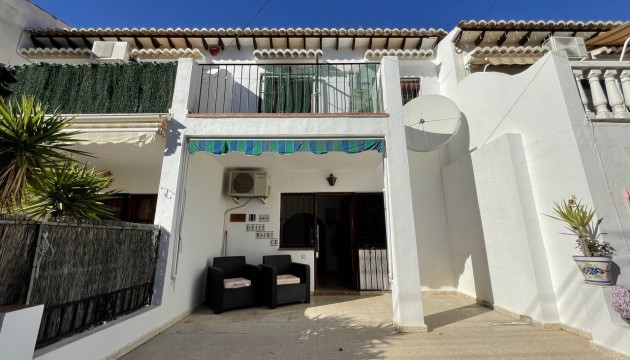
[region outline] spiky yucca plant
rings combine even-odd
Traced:
[[[576,240],[578,247],[586,257],[597,256],[611,256],[615,249],[607,242],[598,240],[599,234],[599,225],[602,219],[592,222],[596,211],[583,203],[573,196],[567,200],[563,200],[560,202],[554,202],[553,215],[545,215],[560,221],[565,222],[566,228],[578,237]]]
[[[37,185],[44,175],[44,170],[56,166],[60,163],[71,159],[70,153],[89,155],[85,152],[68,147],[76,141],[77,131],[64,131],[70,124],[71,119],[62,117],[57,111],[47,115],[47,107],[30,97],[22,96],[20,100],[14,99],[6,100],[0,97],[0,212],[14,212],[21,204],[25,196],[28,185]]]
[[[113,179],[104,173],[74,161],[68,160],[58,166],[43,169],[42,179],[30,187],[23,210],[30,218],[57,221],[71,219],[77,220],[84,219],[91,219],[95,220],[112,216],[113,210],[102,202],[118,191],[114,190],[105,191]]]

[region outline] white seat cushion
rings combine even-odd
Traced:
[[[277,278],[277,285],[281,285],[298,284],[300,283],[300,278],[290,274],[285,274],[283,275],[278,275]]]
[[[247,287],[251,286],[251,281],[248,279],[240,277],[236,278],[232,278],[224,279],[224,288],[227,289],[233,289],[238,288]]]

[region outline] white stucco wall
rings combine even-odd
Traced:
[[[442,176],[441,168],[446,153],[445,148],[429,153],[408,152],[413,201],[414,205],[414,215],[418,246],[418,255],[422,277],[421,279],[423,291],[437,290],[442,291],[451,291],[457,288],[452,265],[452,247],[449,235],[445,193]]]
[[[613,260],[619,268],[620,276],[617,277],[617,284],[630,288],[630,233],[630,203],[623,196],[624,189],[630,190],[630,183],[627,178],[630,173],[630,128],[627,123],[585,123],[578,118],[573,124],[588,182],[592,199],[598,218],[603,218],[601,225],[602,239],[611,243],[616,250]]]
[[[585,312],[588,314],[592,332],[592,343],[614,351],[627,357],[630,357],[630,325],[619,316],[611,306],[612,300],[612,286],[602,286],[582,284],[581,288],[584,301]]]
[[[474,179],[472,162],[470,156],[465,156],[442,168],[442,173],[449,234],[452,252],[452,269],[457,291],[480,300],[493,303],[492,291],[490,286],[488,265]]]
[[[28,27],[54,28],[59,27],[70,27],[65,23],[29,1],[21,0],[0,0],[0,7],[0,40],[0,62],[9,65],[18,65],[30,62],[16,53],[23,35],[22,30]]]
[[[114,180],[111,185],[111,189],[116,189],[123,193],[140,194],[154,194],[158,193],[165,143],[165,137],[157,135],[155,140],[141,147],[134,144],[100,144],[78,145],[77,149],[90,153],[92,157],[84,156],[76,156],[82,162],[88,162],[90,166],[94,167],[102,171],[108,171],[112,172]]]
[[[527,314],[537,323],[558,323],[558,318],[547,258],[545,251],[535,206],[530,177],[521,137],[516,134],[506,134],[472,153],[473,166],[475,170],[475,183],[484,238],[484,243],[488,262],[489,280],[494,304],[517,314]]]
[[[579,99],[577,92],[566,94],[565,89],[575,89],[574,79],[559,75],[559,68],[569,65],[566,57],[553,53],[547,55],[525,72],[514,76],[492,73],[478,73],[468,76],[459,83],[454,93],[459,107],[466,117],[469,129],[469,149],[474,153],[505,134],[516,133],[521,135],[529,172],[535,207],[546,253],[560,322],[581,330],[589,331],[589,327],[581,302],[574,301],[580,297],[580,276],[570,256],[576,253],[572,237],[560,234],[563,230],[562,224],[543,215],[551,211],[554,202],[574,194],[588,203],[592,203],[586,177],[571,124],[576,114],[571,98]],[[518,211],[519,204],[513,203],[510,208],[501,208],[501,212]],[[506,222],[504,226],[504,234],[513,231]],[[483,217],[494,216],[498,214],[484,213]],[[477,175],[478,169],[473,166],[471,170]],[[492,243],[495,239],[487,239],[486,243]],[[512,309],[517,304],[509,304]],[[496,235],[483,234],[487,237]],[[453,239],[454,247],[457,240]]]
[[[335,187],[330,187],[324,178],[329,174],[329,169],[266,169],[269,176],[269,184],[272,189],[271,194],[265,204],[256,198],[251,199],[241,198],[239,204],[235,204],[225,191],[229,177],[230,168],[226,168],[215,160],[216,156],[203,153],[197,153],[191,157],[188,169],[187,194],[186,208],[184,217],[183,234],[184,239],[195,238],[194,242],[208,242],[210,251],[206,255],[210,264],[214,257],[221,256],[221,245],[223,238],[223,215],[227,211],[225,225],[228,235],[227,256],[243,255],[250,264],[262,264],[262,256],[280,253],[290,254],[295,262],[308,264],[311,268],[311,292],[315,284],[314,278],[315,274],[314,253],[312,249],[296,250],[283,250],[276,246],[271,246],[269,240],[255,239],[255,233],[246,231],[245,225],[252,222],[229,222],[230,214],[265,214],[270,216],[269,223],[264,223],[265,231],[272,231],[278,240],[280,232],[280,201],[282,193],[312,193],[383,192],[383,165],[371,168],[342,170],[333,166],[335,176],[339,179]],[[361,157],[360,154],[350,156]]]

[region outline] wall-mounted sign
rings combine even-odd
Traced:
[[[269,219],[270,215],[268,214],[262,214],[260,215],[259,216],[259,222],[269,222]]]
[[[246,220],[246,214],[230,214],[230,222],[245,222]]]
[[[269,239],[274,238],[274,232],[272,231],[263,231],[261,232],[256,232],[256,239]]]
[[[257,232],[261,231],[264,232],[265,230],[265,225],[263,224],[246,224],[246,232]]]

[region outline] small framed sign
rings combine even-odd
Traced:
[[[265,230],[265,225],[263,224],[246,224],[246,232],[264,232]]]

